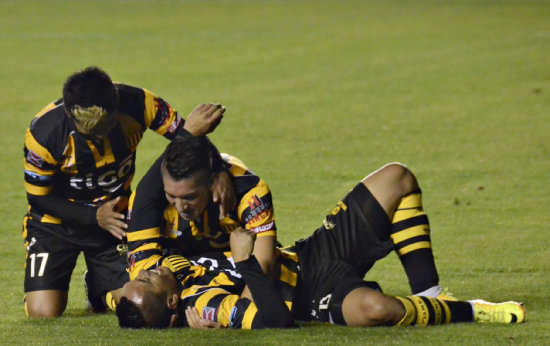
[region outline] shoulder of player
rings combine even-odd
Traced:
[[[34,141],[48,150],[51,154],[55,156],[63,151],[66,145],[67,140],[70,133],[76,129],[71,125],[71,121],[66,115],[64,110],[62,101],[59,100],[48,105],[34,117],[29,127],[28,131]],[[26,137],[26,145],[31,145],[35,143],[29,143],[29,141]]]
[[[143,117],[143,113],[145,106],[146,90],[142,88],[125,84],[119,83],[115,83],[115,86],[118,92],[119,98],[118,108],[118,112],[136,118],[136,117],[141,118]]]
[[[265,186],[265,189],[268,189],[267,185],[264,180],[263,180],[246,166],[242,161],[235,157],[224,153],[222,157],[227,164],[229,172],[233,178],[235,193],[238,199],[241,199],[252,190],[256,188]]]

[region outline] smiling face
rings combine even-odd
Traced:
[[[167,267],[161,267],[151,270],[141,270],[138,274],[135,280],[129,281],[123,286],[122,295],[127,297],[130,300],[139,305],[143,304],[150,295],[159,296],[163,296],[177,291],[177,282],[172,272]]]
[[[162,267],[152,270],[141,270],[135,280],[127,282],[122,288],[121,296],[125,297],[138,306],[142,313],[148,326],[150,327],[155,325],[155,321],[159,319],[159,315],[166,314],[168,309],[172,310],[176,308],[178,304],[178,297],[179,297],[176,279],[170,269]]]
[[[213,177],[202,171],[196,172],[188,177],[177,180],[171,177],[168,172],[163,171],[163,179],[165,195],[168,201],[177,211],[180,217],[187,221],[197,220],[206,208],[210,199],[213,185]]]

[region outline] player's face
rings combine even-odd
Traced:
[[[172,272],[167,267],[160,267],[153,270],[141,270],[138,274],[135,280],[130,281],[125,284],[122,289],[122,295],[126,297],[139,306],[142,306],[150,296],[166,296],[177,291],[177,282]]]
[[[206,176],[204,172],[198,172],[187,178],[175,181],[168,173],[164,172],[163,179],[165,194],[168,201],[177,211],[180,217],[187,221],[197,220],[206,208],[211,197],[212,185],[213,178]]]

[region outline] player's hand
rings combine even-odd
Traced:
[[[126,216],[117,211],[124,209],[127,204],[127,197],[121,196],[105,203],[99,207],[96,214],[96,218],[99,226],[105,230],[118,239],[121,240],[126,237],[127,223],[125,222]]]
[[[213,191],[213,201],[219,205],[219,216],[220,220],[227,216],[227,213],[235,208],[236,204],[236,199],[234,191],[233,182],[229,173],[227,172],[222,172],[217,175],[216,180],[214,184]]]
[[[203,136],[213,131],[220,123],[226,110],[224,106],[220,104],[206,103],[208,104],[199,104],[188,116],[184,124],[184,129],[194,136]]]
[[[230,235],[230,242],[231,252],[234,262],[239,262],[247,260],[251,255],[254,249],[254,242],[256,238],[256,234],[255,233],[239,227],[232,231]]]
[[[189,327],[193,329],[202,329],[219,328],[222,326],[216,322],[206,319],[202,319],[199,314],[195,307],[188,306],[185,311],[185,313]]]

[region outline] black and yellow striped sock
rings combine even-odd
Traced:
[[[408,277],[413,295],[439,284],[439,280],[432,252],[429,223],[428,218],[422,207],[422,202],[421,191],[418,190],[402,198],[394,214],[392,221],[391,238],[394,244],[394,248],[400,259]]]
[[[408,297],[396,297],[404,306],[406,311],[404,317],[395,325],[402,326],[419,326],[436,325],[463,322],[473,322],[473,314],[471,304],[467,302],[455,301],[447,301],[429,297],[415,296]]]

